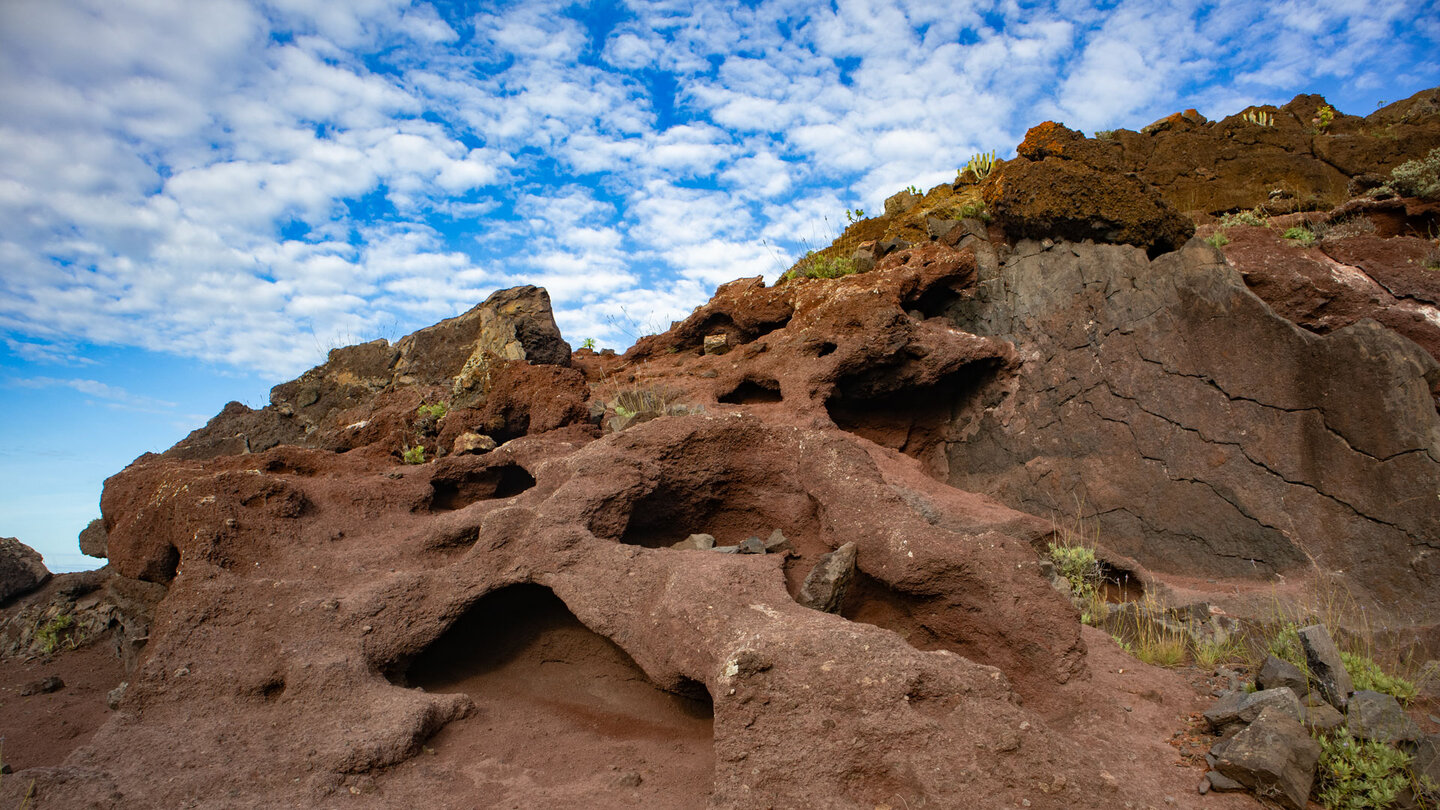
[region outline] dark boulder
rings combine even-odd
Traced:
[[[33,549],[15,538],[0,538],[0,603],[4,603],[15,597],[31,592],[45,583],[50,577],[50,573],[44,564],[42,556]]]

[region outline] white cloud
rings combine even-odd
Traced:
[[[77,378],[64,379],[48,377],[10,379],[10,384],[24,388],[39,389],[59,387],[70,388],[85,395],[108,401],[108,403],[127,408],[158,412],[176,408],[176,403],[133,394],[120,387],[94,380]]]
[[[1339,93],[1396,92],[1397,81],[1434,83],[1440,30],[1417,0],[1380,5],[1328,0],[1309,5],[1187,1],[1166,7],[1130,0],[1112,4],[847,0],[828,6],[794,0],[626,2],[627,18],[599,36],[562,0],[489,4],[477,14],[405,0],[108,3],[97,0],[11,0],[0,5],[0,323],[11,354],[27,362],[76,362],[85,342],[134,346],[289,375],[314,361],[333,337],[412,329],[466,309],[498,287],[527,282],[550,286],[562,327],[621,342],[620,320],[642,309],[661,327],[705,300],[716,283],[738,275],[775,274],[808,247],[821,248],[840,232],[846,208],[878,209],[900,187],[940,183],[976,151],[1008,152],[1030,126],[1049,116],[1086,129],[1137,126],[1188,105],[1214,116],[1257,102],[1282,102],[1321,78]]]

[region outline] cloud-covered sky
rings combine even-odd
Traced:
[[[1050,118],[1083,130],[1134,128],[1188,106],[1214,118],[1304,92],[1322,92],[1335,107],[1358,115],[1440,83],[1440,21],[1424,0],[1287,2],[991,2],[746,0],[742,2],[407,2],[392,0],[6,0],[0,4],[0,444],[0,535],[20,535],[60,568],[76,565],[74,535],[98,510],[99,481],[143,451],[164,449],[233,398],[261,406],[269,386],[295,376],[337,345],[402,334],[467,309],[496,289],[529,282],[549,289],[565,337],[621,348],[703,303],[717,284],[744,275],[776,276],[800,253],[834,238],[848,208],[880,209],[884,198],[907,185],[935,186],[978,151],[1011,152],[1028,127]]]

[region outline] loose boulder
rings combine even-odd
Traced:
[[[854,577],[857,548],[853,542],[847,542],[834,551],[822,556],[804,581],[798,600],[803,605],[822,612],[838,613],[842,606],[846,591]]]
[[[50,573],[44,564],[42,556],[33,549],[15,538],[0,538],[0,604],[15,597],[31,592],[46,582],[50,577]]]
[[[1323,697],[1333,706],[1343,712],[1346,708],[1349,696],[1354,690],[1352,680],[1325,625],[1312,625],[1298,630],[1299,638],[1306,657],[1308,666]]]
[[[102,519],[97,518],[91,521],[78,537],[79,546],[82,553],[94,557],[106,559],[106,531]]]
[[[1271,707],[1262,711],[1251,724],[1224,744],[1218,755],[1217,770],[1254,791],[1257,795],[1270,798],[1290,810],[1304,810],[1313,781],[1315,768],[1321,748],[1301,724],[1284,711]]]
[[[1347,712],[1347,727],[1351,734],[1358,738],[1387,743],[1418,741],[1423,733],[1413,720],[1407,715],[1393,696],[1368,690],[1359,690],[1350,695]]]

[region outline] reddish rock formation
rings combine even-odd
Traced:
[[[1147,248],[1153,256],[1176,249],[1192,236],[1195,226],[1142,181],[1119,171],[1119,158],[1115,151],[1056,124],[1049,123],[1030,129],[1016,159],[1005,163],[983,186],[983,196],[997,222],[1012,239],[1045,238],[1130,244]]]
[[[46,747],[0,785],[0,803],[17,804],[33,783],[33,806],[532,806],[639,807],[1198,806],[1203,760],[1177,768],[1172,747],[1204,702],[1179,676],[1140,664],[1079,618],[1037,555],[1058,532],[1045,517],[1094,522],[1107,564],[1131,567],[1145,589],[1199,589],[1216,602],[1266,583],[1327,582],[1423,641],[1436,642],[1440,468],[1433,274],[1414,267],[1431,202],[1392,199],[1349,204],[1374,226],[1299,249],[1261,228],[1231,228],[1229,259],[1189,235],[1174,196],[1190,187],[1166,166],[1178,149],[1212,149],[1216,166],[1296,179],[1295,205],[1319,204],[1334,184],[1427,144],[1434,112],[1422,96],[1365,120],[1339,115],[1323,134],[1298,134],[1309,96],[1274,111],[1275,127],[1178,113],[1139,133],[1092,141],[1055,124],[1038,126],[983,188],[996,222],[949,224],[982,190],[968,185],[897,198],[888,215],[853,227],[875,267],[843,279],[735,280],[687,318],[618,359],[563,344],[542,289],[503,290],[469,312],[402,339],[339,349],[255,411],[235,403],[166,453],[145,455],[108,481],[90,544],[112,564],[83,589],[64,578],[19,601],[3,627],[24,629],[57,610],[82,610],[125,651],[127,686],[67,744]],[[847,588],[814,611],[796,602],[812,569],[842,547],[856,567]],[[1389,151],[1361,148],[1375,125],[1397,133]],[[1255,807],[1248,796],[1210,794],[1205,808]],[[1315,166],[1320,143],[1346,168]]]

